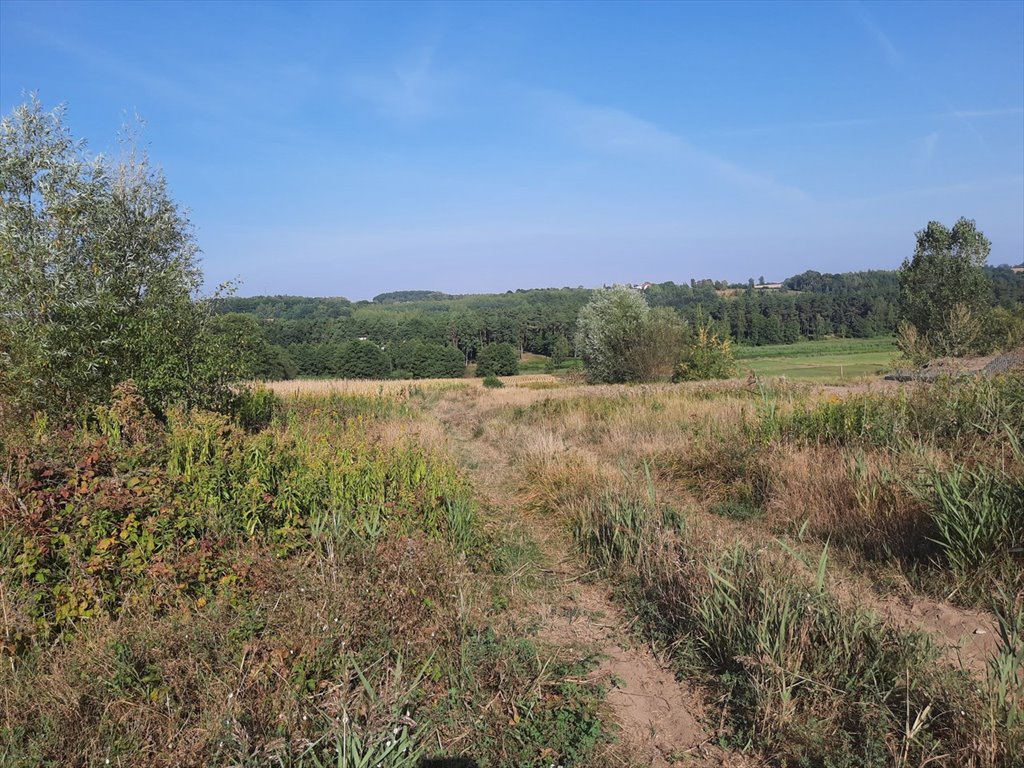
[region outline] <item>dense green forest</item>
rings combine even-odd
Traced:
[[[457,376],[487,345],[503,343],[525,352],[549,356],[573,342],[578,311],[592,298],[592,289],[580,288],[522,289],[501,294],[451,295],[433,291],[399,291],[377,295],[372,301],[284,296],[230,297],[217,301],[223,325],[247,346],[260,377],[337,376],[357,378]],[[897,329],[899,288],[896,271],[875,270],[837,274],[809,271],[787,278],[778,289],[760,287],[752,278],[746,285],[709,280],[691,280],[687,285],[668,282],[647,286],[644,294],[650,306],[671,308],[692,325],[704,323],[742,345],[770,345],[835,336],[857,338],[893,335]],[[1024,276],[1004,266],[985,268],[991,284],[993,306],[1024,306]]]

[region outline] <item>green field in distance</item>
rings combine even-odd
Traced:
[[[777,377],[782,376],[793,379],[813,380],[819,382],[839,382],[875,375],[889,368],[896,351],[895,340],[889,337],[865,339],[828,339],[759,347],[735,347],[735,356],[738,370],[741,375],[752,370],[759,376]]]

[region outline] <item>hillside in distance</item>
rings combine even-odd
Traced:
[[[429,290],[405,290],[380,294],[371,301],[353,301],[340,297],[256,296],[218,299],[218,311],[234,316],[244,327],[242,335],[256,340],[259,350],[258,374],[275,379],[363,372],[385,375],[395,367],[378,360],[370,345],[396,359],[445,360],[440,369],[455,370],[458,361],[451,351],[456,348],[466,364],[487,344],[508,343],[523,353],[551,356],[557,344],[573,344],[579,310],[592,298],[595,288],[568,287],[512,290],[499,294],[453,295]],[[874,338],[894,335],[897,323],[898,280],[896,271],[878,270],[832,274],[810,270],[776,283],[692,280],[688,283],[644,283],[639,286],[650,306],[669,308],[694,327],[703,323],[740,345],[761,346],[829,338]],[[1012,307],[1024,304],[1024,275],[1003,266],[987,268],[994,305]],[[354,370],[342,360],[360,359]]]

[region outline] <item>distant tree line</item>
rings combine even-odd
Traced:
[[[216,303],[220,313],[248,315],[254,320],[256,372],[268,378],[307,376],[341,376],[357,370],[360,377],[407,376],[458,375],[455,368],[475,362],[489,345],[506,344],[520,354],[529,352],[563,360],[580,354],[576,344],[579,312],[596,293],[589,288],[514,290],[506,293],[455,296],[429,291],[405,291],[382,294],[371,301],[286,296],[230,297]],[[649,307],[673,310],[685,326],[707,328],[710,333],[740,345],[768,345],[831,337],[862,338],[895,335],[899,321],[900,282],[897,271],[877,270],[836,274],[809,271],[784,279],[781,290],[757,288],[753,280],[740,284],[704,280],[681,284],[669,282],[649,286],[643,293]],[[1005,267],[985,267],[987,303],[1010,311],[1024,304],[1024,276]]]

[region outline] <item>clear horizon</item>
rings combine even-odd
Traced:
[[[991,264],[1024,262],[1024,3],[588,4],[23,3],[0,3],[0,105],[5,116],[34,90],[48,109],[66,102],[69,129],[95,152],[115,152],[117,131],[135,113],[147,122],[143,140],[154,162],[165,170],[173,198],[192,213],[208,285],[241,276],[239,295],[283,294],[364,299],[395,290],[434,290],[452,294],[499,293],[520,288],[717,279],[778,279],[810,269],[827,272],[896,268],[913,250],[915,233],[929,222],[973,218],[992,242]]]

